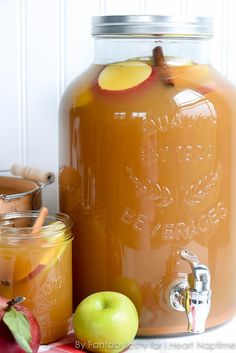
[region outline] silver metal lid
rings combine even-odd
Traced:
[[[188,37],[188,36],[197,38],[201,37],[208,38],[213,36],[213,19],[208,17],[183,17],[167,16],[145,15],[130,15],[126,16],[120,15],[122,16],[96,16],[92,18],[92,36],[123,36],[127,35],[136,36],[155,36]]]

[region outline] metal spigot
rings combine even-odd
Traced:
[[[182,250],[180,253],[181,258],[189,263],[192,269],[192,273],[188,274],[187,280],[182,278],[174,283],[170,290],[169,295],[169,299],[171,307],[176,310],[181,311],[185,311],[187,316],[188,324],[188,331],[192,333],[201,333],[205,331],[205,323],[210,310],[211,300],[210,277],[210,273],[208,267],[205,265],[200,263],[196,255],[186,250]]]

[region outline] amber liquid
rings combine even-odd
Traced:
[[[206,327],[214,326],[231,318],[235,312],[236,287],[235,226],[232,216],[235,206],[235,189],[232,184],[235,170],[233,155],[235,135],[236,97],[234,88],[209,66],[205,65],[174,67],[170,70],[175,86],[167,86],[158,78],[151,79],[143,84],[127,91],[115,92],[103,92],[97,85],[98,76],[103,67],[95,65],[71,85],[64,96],[61,108],[61,146],[60,197],[61,211],[71,214],[74,224],[74,306],[91,293],[104,290],[116,290],[128,295],[135,304],[140,316],[140,335],[174,334],[187,331],[186,316],[170,308],[168,304],[168,289],[174,280],[191,271],[189,265],[179,258],[179,249],[188,249],[197,255],[202,263],[207,265],[211,272],[212,304]]]
[[[72,252],[71,241],[66,242],[68,243],[44,247],[35,247],[25,244],[25,248],[14,246],[6,246],[0,245],[0,295],[9,298],[14,298],[21,295],[27,299],[21,304],[27,307],[32,311],[39,324],[41,333],[41,343],[46,344],[57,340],[65,336],[69,330],[69,323],[72,313],[72,271],[71,267],[72,257]]]

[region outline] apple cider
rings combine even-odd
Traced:
[[[168,295],[170,286],[178,279],[190,273],[190,266],[179,257],[180,249],[186,249],[197,255],[201,262],[208,266],[211,276],[212,301],[206,327],[212,327],[232,318],[236,311],[235,303],[236,289],[235,222],[233,217],[236,197],[234,184],[236,167],[234,155],[235,141],[236,92],[234,87],[207,62],[209,32],[206,24],[205,33],[198,33],[198,23],[205,19],[196,19],[195,32],[188,26],[182,28],[181,36],[174,26],[172,37],[169,33],[150,35],[148,21],[143,25],[147,32],[140,34],[129,16],[113,17],[108,16],[94,22],[97,51],[95,62],[87,71],[73,81],[64,94],[60,108],[60,209],[72,217],[75,237],[73,245],[73,281],[75,306],[90,293],[106,290],[113,290],[127,295],[134,303],[138,311],[140,324],[139,335],[149,336],[187,332],[186,315],[171,308]],[[126,34],[114,31],[125,21],[130,21]],[[109,26],[114,18],[113,33],[108,36]],[[167,21],[166,17],[158,17],[157,22]]]
[[[72,313],[72,253],[71,244],[72,238],[70,230],[71,224],[69,217],[61,214],[47,216],[47,224],[41,228],[36,234],[32,235],[32,225],[39,212],[19,212],[0,215],[0,295],[10,299],[21,295],[27,299],[22,304],[32,311],[40,326],[41,336],[41,343],[46,344],[57,340],[63,337],[68,333],[70,320]]]

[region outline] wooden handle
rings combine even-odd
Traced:
[[[14,164],[11,168],[11,171],[13,175],[20,176],[26,179],[42,182],[46,184],[46,183],[50,183],[54,182],[55,178],[54,174],[51,172],[29,167],[22,165],[18,164]]]

